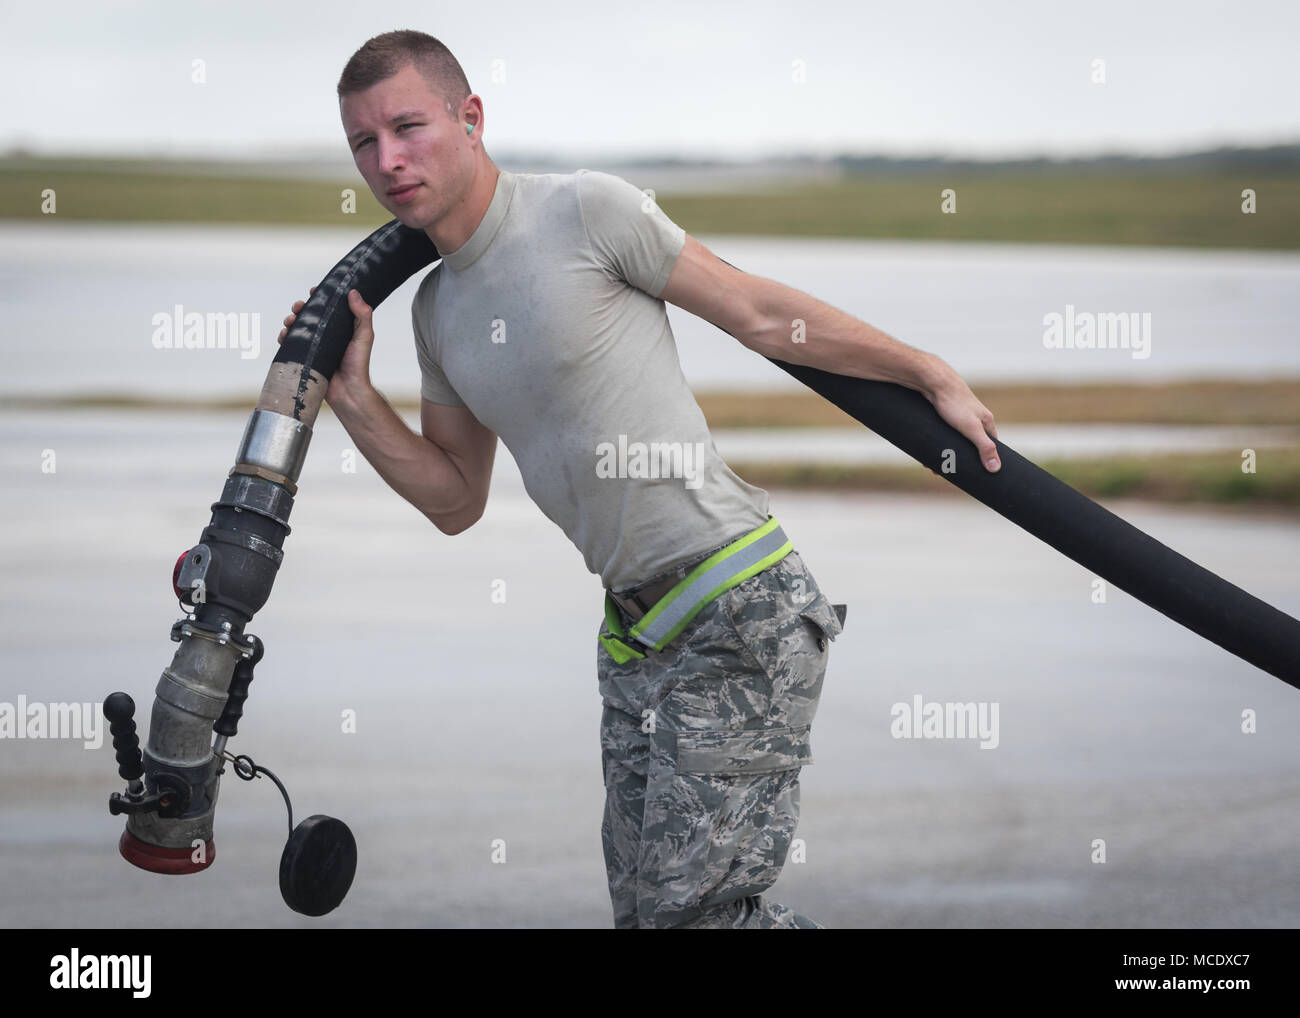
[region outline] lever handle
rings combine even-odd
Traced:
[[[129,782],[139,779],[143,772],[142,759],[134,718],[135,705],[133,699],[125,692],[114,692],[107,697],[103,704],[103,714],[109,722],[120,776]]]
[[[244,704],[248,695],[255,665],[261,660],[264,652],[262,641],[257,637],[250,634],[246,637],[253,650],[250,656],[242,659],[236,664],[229,689],[227,701],[221,716],[214,725],[214,732],[220,736],[232,737],[236,735],[238,723],[242,716]]]

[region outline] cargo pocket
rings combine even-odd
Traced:
[[[819,629],[821,634],[818,638],[818,650],[825,650],[825,639],[834,640],[843,630],[843,623],[838,612],[825,595],[819,592],[811,603],[799,611],[800,616],[807,620]]]
[[[776,881],[785,862],[798,819],[800,768],[812,763],[809,725],[738,732],[679,732],[676,737],[676,772],[672,782],[673,802],[668,814],[668,841],[681,868],[669,883],[688,898],[673,905],[702,909],[763,892]]]
[[[678,732],[677,737],[677,773],[709,774],[730,776],[779,772],[811,764],[810,726],[765,729],[743,732]]]

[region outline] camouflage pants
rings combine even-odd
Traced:
[[[828,644],[841,630],[841,622],[796,551],[712,601],[663,652],[618,664],[598,642],[598,680],[604,708],[600,730],[606,798],[602,837],[615,926],[621,928],[820,928],[816,923],[760,895],[779,878],[799,816],[799,768],[812,762],[809,737],[827,665]]]

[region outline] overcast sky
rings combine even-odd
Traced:
[[[416,28],[438,37],[454,51],[484,103],[488,152],[551,152],[561,155],[670,155],[736,158],[803,153],[1093,154],[1102,151],[1165,153],[1220,144],[1264,144],[1300,140],[1299,2],[1231,2],[897,2],[822,0],[627,3],[611,0],[472,2],[174,2],[46,4],[0,0],[0,81],[7,99],[0,122],[0,147],[24,146],[38,151],[153,152],[241,157],[280,147],[336,145],[347,160],[334,90],[342,65],[367,37],[397,28]],[[206,84],[190,81],[195,59],[206,62]],[[1093,83],[1095,59],[1104,61],[1104,84]]]

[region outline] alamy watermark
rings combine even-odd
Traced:
[[[890,732],[894,739],[980,739],[980,749],[993,749],[999,745],[999,702],[925,702],[921,694],[914,694],[911,703],[897,702],[892,706]]]
[[[688,490],[702,487],[705,443],[653,442],[628,441],[627,434],[619,434],[617,442],[601,442],[596,445],[596,475],[601,478],[622,478],[643,479],[682,478]]]
[[[130,989],[134,998],[148,998],[151,992],[151,955],[82,955],[77,948],[72,948],[67,955],[59,954],[51,958],[50,985],[52,989]]]
[[[1129,349],[1133,359],[1147,359],[1151,352],[1151,313],[1076,312],[1074,305],[1066,304],[1064,314],[1052,312],[1044,316],[1043,346],[1049,349]]]
[[[155,349],[239,349],[241,359],[255,359],[260,355],[260,312],[185,312],[183,305],[176,304],[171,312],[157,312],[152,317],[153,332],[150,340]]]
[[[16,703],[0,702],[0,739],[65,739],[82,740],[86,749],[97,749],[103,744],[104,722],[101,703],[29,703],[25,695],[19,694]]]

